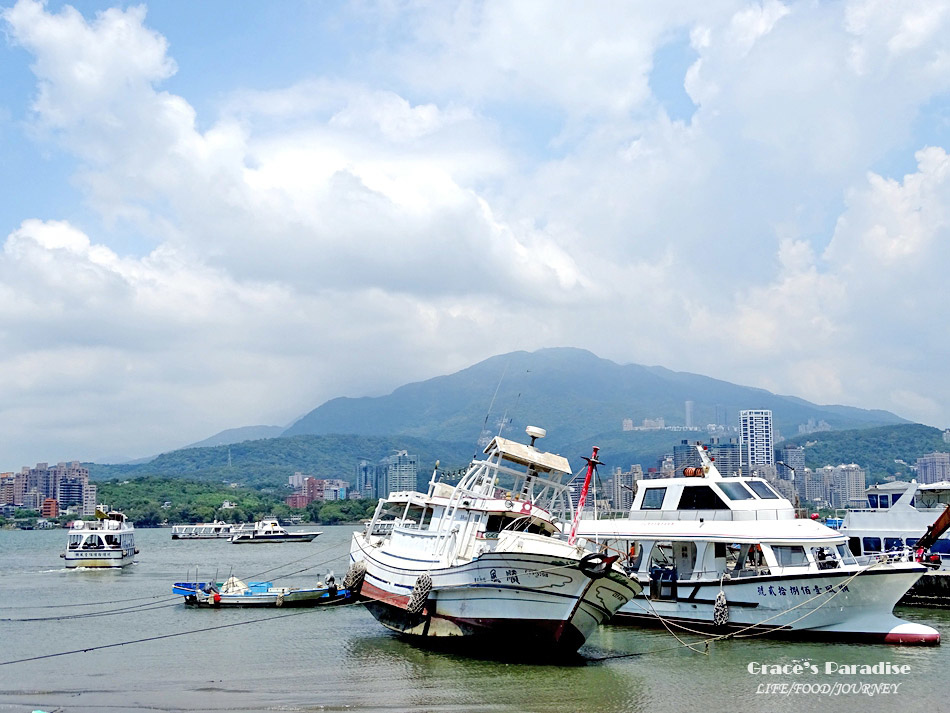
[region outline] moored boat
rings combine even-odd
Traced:
[[[184,524],[176,525],[172,526],[171,539],[226,539],[231,537],[236,528],[231,524],[215,520],[210,523]]]
[[[797,519],[793,505],[759,478],[721,476],[703,446],[697,447],[702,466],[685,468],[682,477],[639,481],[632,509],[624,519],[581,520],[580,532],[588,541],[628,555],[627,568],[644,586],[642,594],[621,608],[614,623],[632,622],[656,624],[662,621],[717,632],[738,631],[746,635],[772,634],[910,644],[939,644],[940,634],[930,627],[901,620],[893,614],[894,605],[927,569],[910,558],[884,555],[858,559],[853,556],[843,535],[810,519]]]
[[[363,531],[354,533],[351,548],[352,565],[342,584],[363,596],[365,605],[383,626],[401,634],[423,640],[459,638],[495,644],[497,653],[515,644],[526,657],[575,652],[590,634],[640,590],[640,585],[625,574],[612,557],[590,552],[559,533],[557,514],[573,513],[567,483],[572,473],[567,458],[536,449],[535,440],[545,435],[543,429],[529,427],[530,446],[497,436],[484,448],[485,459],[475,459],[455,487],[439,481],[435,470],[426,493],[410,491],[393,492],[380,501],[374,515]]]
[[[313,531],[303,532],[289,531],[282,527],[276,518],[266,518],[251,525],[245,525],[235,529],[229,539],[232,544],[240,544],[277,543],[298,542],[310,542],[322,533]]]
[[[67,548],[60,556],[64,559],[66,568],[118,568],[133,563],[134,557],[138,552],[134,544],[134,528],[123,513],[116,511],[108,511],[102,506],[96,508],[96,521],[75,520],[68,533]]]
[[[326,582],[319,582],[313,587],[291,587],[275,586],[272,581],[251,581],[246,583],[233,576],[222,582],[176,582],[173,586],[173,593],[183,596],[186,604],[207,607],[228,607],[232,606],[249,607],[303,607],[320,606],[343,603],[351,598],[350,592],[336,585],[332,577],[328,577]]]

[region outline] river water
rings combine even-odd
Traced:
[[[661,713],[836,710],[844,711],[947,710],[945,672],[950,671],[950,638],[938,648],[772,641],[766,638],[719,641],[692,652],[665,630],[605,626],[581,649],[579,658],[566,665],[517,664],[519,641],[512,640],[504,662],[423,648],[390,635],[361,605],[316,609],[216,610],[186,608],[171,592],[172,582],[200,578],[272,579],[286,585],[311,585],[333,568],[339,582],[346,570],[351,527],[321,527],[323,534],[311,543],[234,546],[225,541],[172,541],[168,529],[136,531],[137,563],[118,571],[65,570],[59,555],[66,543],[66,531],[0,531],[0,711],[57,712],[326,711],[536,712]],[[950,637],[950,612],[926,609],[900,609],[901,617],[931,625]],[[908,667],[904,674],[825,674],[826,666],[883,664]],[[752,675],[749,665],[786,666],[785,672]],[[114,611],[104,616],[77,616]]]

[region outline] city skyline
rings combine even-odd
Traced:
[[[386,395],[398,386],[455,372],[497,353],[596,343],[597,355],[617,362],[663,366],[818,402],[882,409],[937,428],[950,427],[950,383],[941,376],[950,346],[939,311],[948,301],[950,166],[950,7],[942,3],[793,3],[733,0],[646,5],[336,2],[297,5],[170,1],[149,4],[0,1],[0,146],[4,159],[0,177],[0,463],[63,460],[115,462],[163,453],[231,428],[260,423],[284,425],[330,398]]]

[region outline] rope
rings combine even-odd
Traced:
[[[153,596],[118,600],[89,602],[85,603],[76,603],[52,605],[28,605],[0,606],[0,610],[40,609],[63,608],[104,605],[120,603],[158,599],[165,597],[165,595],[151,595]]]
[[[146,611],[170,607],[171,606],[177,606],[179,597],[177,595],[170,598],[166,597],[166,600],[174,600],[169,603],[156,602],[150,605],[138,605],[99,612],[93,612],[59,616],[43,617],[21,618],[6,618],[0,619],[0,622],[27,622],[56,621],[89,618],[119,614]]]
[[[169,634],[160,635],[73,650],[24,658],[20,659],[0,662],[0,666],[29,662],[80,653],[84,653],[106,649],[178,637],[241,626],[308,613],[312,610],[306,608],[282,614],[277,614],[250,620],[219,625]],[[363,601],[353,601],[337,605],[333,608],[339,609],[352,606],[363,606]],[[375,601],[387,602],[402,597],[396,594]]]
[[[733,632],[729,632],[704,639],[703,643],[713,642],[730,638],[747,638],[764,635],[769,633],[773,630],[768,628],[748,634],[744,632],[759,628],[766,624],[827,594],[827,592],[819,592],[819,593],[787,609],[783,610],[764,620],[748,625]],[[707,632],[691,628],[673,621],[668,622],[656,612],[650,600],[646,599],[653,613],[669,631],[670,625],[685,632],[702,636],[707,636]],[[840,588],[817,607],[809,610],[800,617],[782,625],[788,627],[810,616],[828,603],[841,592]],[[883,563],[882,561],[878,561],[865,568],[859,570],[842,582],[840,586],[846,586],[858,576]],[[631,600],[637,606],[641,605]]]

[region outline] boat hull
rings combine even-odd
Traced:
[[[705,632],[741,631],[753,635],[784,635],[802,638],[866,641],[907,644],[935,644],[940,642],[939,633],[933,628],[899,619],[891,613],[897,602],[925,571],[918,565],[906,563],[887,563],[878,565],[855,576],[855,568],[819,574],[769,576],[724,580],[721,586],[728,608],[728,625],[714,625],[715,600],[720,590],[720,580],[701,582],[678,582],[676,598],[649,599],[644,593],[621,608],[613,622],[663,625],[661,620]]]
[[[311,542],[321,533],[303,533],[299,534],[289,533],[291,534],[270,536],[266,535],[233,535],[230,539],[231,544],[251,544],[274,543],[307,542]]]
[[[579,557],[529,552],[487,552],[466,563],[451,567],[421,566],[380,549],[366,548],[356,534],[351,559],[365,563],[366,571],[360,592],[366,606],[382,625],[405,636],[436,639],[465,638],[486,642],[501,641],[536,654],[574,653],[598,626],[606,621],[639,590],[639,585],[614,569],[601,579],[591,579],[577,568]],[[432,587],[421,610],[415,613],[410,605],[414,585],[423,573],[431,577]]]
[[[134,552],[118,550],[104,552],[100,551],[93,552],[83,551],[67,551],[64,556],[65,567],[70,568],[120,568],[132,564],[134,560]]]

